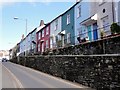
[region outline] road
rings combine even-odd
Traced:
[[[82,88],[82,89],[86,88],[90,89],[89,88],[76,83],[68,82],[70,81],[65,80],[55,77],[52,76],[41,72],[36,70],[25,67],[20,65],[14,64],[10,62],[3,62],[2,65],[2,84],[3,82],[2,87],[5,88]]]

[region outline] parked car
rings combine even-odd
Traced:
[[[7,62],[7,60],[8,59],[4,58],[3,57],[2,62]]]

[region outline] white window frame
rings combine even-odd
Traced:
[[[49,48],[48,41],[47,39],[46,42],[46,49]]]
[[[49,33],[49,27],[47,27],[46,30],[46,35],[50,34]]]
[[[38,45],[38,51],[40,51],[40,42]]]
[[[71,34],[69,33],[67,33],[67,42],[68,44],[71,43]]]
[[[109,32],[110,32],[109,23],[109,17],[107,16],[105,17],[104,17],[101,19],[103,24],[103,28],[106,36],[110,35]],[[107,32],[108,32],[108,33],[107,34]]]
[[[77,7],[77,18],[81,17],[81,5]]]
[[[67,25],[70,24],[70,14],[68,14],[67,17]]]
[[[58,28],[58,20],[56,20],[55,23],[55,30],[59,29]]]
[[[42,37],[44,37],[44,30],[42,30]]]

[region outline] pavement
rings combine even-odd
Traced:
[[[77,83],[74,83],[66,80],[60,79],[62,78],[54,77],[52,76],[36,70],[19,65],[15,64],[14,64],[10,62],[3,62],[2,65],[2,88],[80,88],[80,90],[82,89],[83,90],[92,90],[91,88],[81,85]]]

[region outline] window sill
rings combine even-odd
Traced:
[[[69,25],[71,23],[66,24]]]

